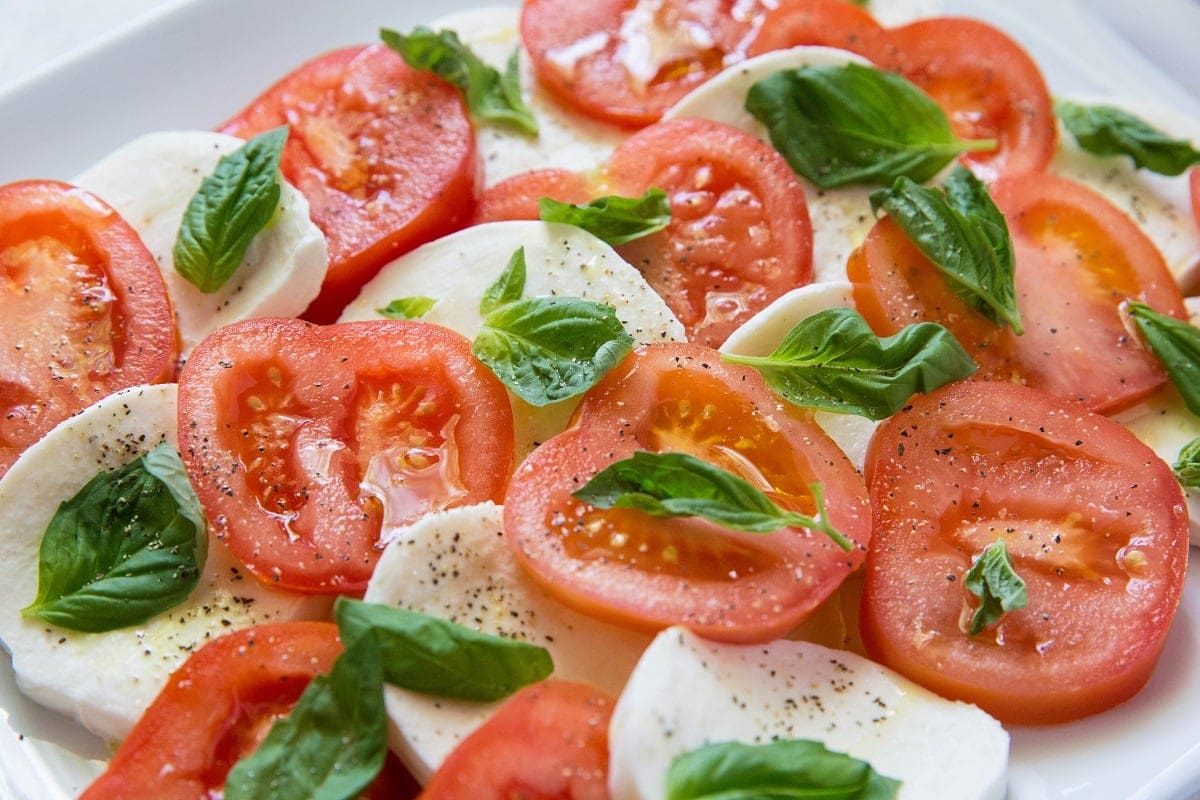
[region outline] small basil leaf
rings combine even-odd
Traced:
[[[539,200],[540,219],[544,221],[566,223],[582,228],[611,245],[623,244],[666,228],[671,221],[671,208],[666,194],[662,189],[650,188],[641,197],[629,198],[614,196],[601,197],[581,205],[562,203],[545,196]]]
[[[892,187],[873,192],[870,199],[874,210],[885,210],[910,239],[943,274],[954,291],[965,303],[999,325],[1008,324],[1017,335],[1023,333],[1015,292],[1013,250],[1006,223],[980,182],[968,170],[958,167],[947,177],[947,191],[924,187],[906,178],[898,178]]]
[[[855,64],[840,66],[809,66],[775,73],[751,86],[745,104],[747,111],[767,127],[771,142],[796,172],[824,189],[852,184],[886,185],[902,175],[920,182],[932,177],[961,152],[996,148],[994,140],[965,141],[955,138],[949,121],[940,107],[912,83],[898,75]]]
[[[523,246],[514,252],[504,270],[495,282],[486,289],[480,302],[479,309],[481,315],[485,316],[500,306],[520,299],[526,283],[526,264]]]
[[[412,296],[392,300],[387,306],[375,309],[377,313],[389,319],[404,320],[419,319],[429,312],[438,301],[434,298],[423,296]]]
[[[1086,106],[1066,101],[1056,101],[1055,110],[1067,129],[1085,151],[1100,156],[1129,156],[1137,167],[1168,176],[1178,176],[1191,166],[1200,163],[1200,153],[1189,141],[1172,138],[1151,126],[1141,119],[1121,109],[1106,105]]]
[[[969,635],[975,636],[994,623],[1009,611],[1026,607],[1028,601],[1025,582],[1016,572],[1002,538],[986,547],[965,575],[964,587],[982,601],[969,622]]]
[[[384,668],[384,679],[387,683],[421,693],[472,701],[491,701],[507,697],[521,687],[544,679],[554,671],[551,656],[544,648],[520,641],[492,636],[434,617],[407,610],[340,597],[335,604],[335,616],[343,642],[351,643],[372,635],[379,642]]]
[[[1187,322],[1157,312],[1145,304],[1129,301],[1127,309],[1147,343],[1160,361],[1191,412],[1200,417],[1200,329]]]
[[[796,739],[752,745],[735,742],[722,742],[709,744],[676,757],[669,766],[666,778],[666,800],[755,800],[797,798],[816,800],[891,800],[897,796],[901,785],[900,781],[880,775],[868,763],[845,754],[830,751],[821,742]]]
[[[226,778],[224,800],[352,800],[372,782],[382,768],[387,752],[387,726],[383,700],[383,671],[379,644],[373,636],[365,636],[346,647],[328,674],[315,677],[306,688],[289,714],[275,723],[257,750],[237,763]]]
[[[1187,443],[1181,450],[1173,467],[1174,472],[1180,484],[1186,488],[1200,488],[1200,438],[1196,438]]]
[[[579,298],[563,297],[534,297],[503,304],[489,313],[473,343],[473,353],[513,392],[531,405],[544,406],[582,393],[597,383],[604,374],[623,359],[632,348],[634,340],[625,330],[611,307]]]
[[[509,124],[530,135],[538,134],[537,121],[521,96],[517,51],[510,58],[504,75],[485,63],[460,41],[455,31],[436,31],[420,25],[407,35],[388,29],[380,29],[381,40],[401,56],[410,67],[437,74],[460,90],[471,113],[482,120]]]
[[[950,332],[938,324],[928,322],[907,326],[892,337],[878,338],[858,312],[845,308],[833,308],[809,316],[795,326],[771,355],[762,357],[722,354],[723,361],[749,365],[759,370],[769,387],[793,404],[836,412],[857,414],[878,421],[898,411],[914,393],[927,393],[945,384],[970,376],[978,367]]]
[[[186,208],[173,252],[176,272],[205,293],[213,293],[220,289],[240,265],[253,239],[272,219],[278,207],[281,193],[279,173],[280,156],[288,135],[288,127],[282,126],[265,132],[249,140],[237,150],[221,158],[212,174],[205,178]]]
[[[819,484],[809,485],[818,511],[815,517],[785,510],[752,484],[736,475],[685,453],[636,451],[631,457],[611,464],[599,472],[572,496],[598,508],[632,508],[659,517],[697,516],[728,528],[755,533],[767,533],[787,527],[803,527],[824,532],[843,550],[850,551],[854,544],[832,526],[825,511],[822,490]]]

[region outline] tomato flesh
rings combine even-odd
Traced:
[[[878,60],[885,30],[866,9],[845,0],[785,0],[766,13],[747,55],[754,56],[771,51],[801,46],[819,46],[832,47],[856,53],[874,62]]]

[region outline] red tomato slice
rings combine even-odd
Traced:
[[[960,159],[981,178],[990,181],[1000,176],[1043,170],[1055,152],[1057,130],[1051,97],[1041,72],[1030,56],[1005,33],[983,22],[967,18],[934,17],[889,30],[876,60],[882,68],[897,71],[925,91],[947,112],[957,135],[966,139],[996,138],[998,150],[967,153]]]
[[[874,523],[862,607],[862,633],[869,655],[944,696],[975,703],[1007,724],[1044,724],[1068,721],[1109,708],[1135,694],[1147,680],[1157,660],[1182,590],[1188,556],[1188,523],[1181,490],[1168,466],[1120,424],[1038,391],[1014,385],[961,382],[913,399],[911,405],[884,423],[873,438],[867,460]],[[964,575],[983,548],[1002,538],[1027,589],[1028,604],[972,638],[966,626],[979,601],[962,587]]]
[[[321,327],[295,320],[259,319],[229,325],[204,340],[193,352],[181,376],[179,394],[180,444],[184,462],[215,533],[262,582],[299,592],[361,594],[391,530],[431,511],[502,498],[514,457],[511,408],[503,385],[472,356],[469,342],[457,333],[426,323],[383,320]]]
[[[321,292],[305,315],[314,322],[330,322],[384,264],[416,246],[457,229],[470,217],[478,169],[473,128],[457,89],[431,73],[414,70],[385,45],[337,50],[301,65],[267,90],[219,131],[246,138],[286,123],[291,129],[281,162],[281,173],[309,199],[311,217],[328,239],[330,265]]]
[[[507,700],[486,722],[458,745],[425,787],[421,800],[607,800],[608,743],[607,732],[614,704],[612,698],[588,686],[559,680],[549,680],[526,687]]]
[[[0,476],[32,444],[69,415],[122,388],[170,380],[175,370],[178,344],[174,316],[158,265],[135,231],[111,208],[84,190],[54,181],[27,181],[0,186],[0,274],[4,287],[0,301]]]
[[[637,349],[584,397],[574,427],[544,443],[517,469],[504,502],[505,535],[535,579],[569,606],[616,623],[651,630],[682,623],[705,637],[733,641],[762,641],[781,636],[808,616],[862,560],[870,525],[862,478],[808,414],[774,397],[754,370],[722,363],[717,352],[692,344],[663,344]],[[810,515],[816,513],[809,483],[822,483],[830,521],[859,547],[844,553],[823,533],[794,527],[766,534],[736,532],[696,518],[661,519],[631,510],[599,510],[570,496],[600,469],[637,451],[686,452],[733,472],[761,488],[779,504]]]
[[[1008,221],[1016,258],[1015,285],[1025,333],[1019,336],[988,321],[957,297],[939,272],[889,218],[881,219],[847,265],[857,307],[880,335],[890,335],[909,323],[927,318],[948,327],[981,366],[977,379],[1024,383],[1103,412],[1118,410],[1155,391],[1167,379],[1159,362],[1130,332],[1119,306],[1125,299],[1142,301],[1162,312],[1186,320],[1182,297],[1160,253],[1135,223],[1096,192],[1068,180],[1035,173],[999,181],[991,194]]]
[[[886,31],[867,10],[846,0],[786,0],[764,15],[760,29],[749,47],[748,55],[755,56],[770,51],[800,46],[825,46],[851,51],[876,62]]]
[[[593,0],[583,3],[566,0],[524,0],[519,29],[538,81],[564,104],[594,118],[631,126],[643,126],[658,120],[666,108],[727,65],[742,59],[768,5],[764,0],[669,0],[657,4],[632,0]]]
[[[496,184],[482,193],[476,206],[473,224],[499,221],[539,219],[539,198],[550,197],[563,203],[582,204],[591,200],[595,194],[594,181],[586,175],[561,169],[554,168],[537,170],[518,174]]]

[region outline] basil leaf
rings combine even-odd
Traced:
[[[328,674],[315,677],[306,688],[289,714],[275,723],[257,750],[237,763],[226,778],[224,800],[352,800],[372,782],[382,768],[387,751],[387,725],[383,699],[383,671],[379,644],[373,636],[365,636],[348,645]]]
[[[544,406],[582,393],[597,383],[606,372],[621,361],[632,348],[634,340],[625,330],[611,307],[581,298],[563,297],[534,297],[504,304],[487,314],[473,344],[473,354],[519,397],[534,406]]]
[[[514,252],[504,270],[497,280],[486,289],[480,302],[479,309],[481,315],[485,316],[502,305],[519,300],[524,290],[526,279],[526,264],[523,246]]]
[[[1187,322],[1157,312],[1143,303],[1127,302],[1127,309],[1147,343],[1160,361],[1191,412],[1200,416],[1200,329]]]
[[[795,325],[772,354],[762,357],[722,354],[722,360],[752,366],[759,371],[770,388],[795,405],[844,413],[852,413],[878,421],[898,411],[914,393],[927,393],[945,384],[970,376],[978,368],[952,334],[942,326],[931,322],[909,325],[890,338],[878,338],[860,314],[848,308],[832,308],[813,314]]]
[[[1028,601],[1025,582],[1016,572],[1003,539],[999,539],[983,550],[965,576],[963,585],[969,592],[980,598],[981,603],[970,620],[969,635],[975,636],[994,623],[1009,611],[1026,607]]]
[[[1184,488],[1200,488],[1200,438],[1196,438],[1187,443],[1181,450],[1173,467],[1176,478]]]
[[[821,742],[795,739],[752,745],[735,742],[724,742],[709,744],[676,757],[668,769],[666,780],[666,800],[756,800],[796,798],[810,800],[890,800],[896,797],[901,785],[900,781],[880,775],[868,763],[845,754],[830,751]]]
[[[1067,129],[1085,151],[1100,156],[1128,155],[1137,167],[1168,176],[1178,176],[1191,166],[1200,163],[1200,152],[1187,140],[1175,139],[1152,127],[1141,119],[1121,109],[1106,105],[1086,106],[1066,101],[1056,101],[1055,110]]]
[[[460,41],[455,32],[444,30],[436,32],[424,26],[417,26],[408,36],[386,28],[379,31],[382,41],[401,56],[410,67],[435,73],[459,89],[470,111],[479,119],[511,125],[530,135],[538,134],[537,121],[521,96],[517,50],[510,57],[504,75],[485,63]]]
[[[907,178],[898,178],[892,187],[873,192],[870,198],[873,210],[885,210],[911,240],[941,271],[956,294],[968,305],[999,325],[1008,324],[1017,335],[1023,333],[1014,285],[1014,254],[1006,222],[980,181],[966,169],[957,166],[948,177],[945,191],[921,186]]]
[[[385,307],[377,308],[376,312],[383,316],[391,319],[404,320],[419,319],[429,312],[438,301],[434,298],[423,296],[412,296],[393,300]]]
[[[37,594],[32,604],[22,610],[22,617],[36,616],[60,627],[87,632],[103,632],[138,624],[183,602],[197,585],[208,550],[205,518],[176,451],[165,443],[113,472],[99,472],[72,498],[60,504],[43,537],[39,554]]]
[[[386,682],[416,692],[471,701],[491,701],[507,697],[520,688],[548,677],[554,671],[551,656],[544,648],[520,641],[492,636],[434,617],[408,610],[341,597],[335,602],[334,613],[343,641],[349,643],[373,636],[379,643]]]
[[[803,527],[824,532],[844,551],[852,550],[854,544],[834,528],[827,518],[821,485],[809,485],[817,508],[817,518],[783,509],[752,484],[736,475],[685,453],[636,451],[631,457],[611,464],[599,472],[572,496],[599,508],[632,508],[659,517],[697,516],[728,528],[765,534],[786,527]]]
[[[657,188],[649,188],[641,197],[633,198],[614,196],[601,197],[581,205],[562,203],[546,196],[539,199],[539,216],[542,221],[566,223],[580,227],[611,245],[619,245],[664,229],[669,225],[671,218],[670,204],[665,192]]]
[[[855,183],[885,185],[902,176],[921,182],[933,177],[956,156],[965,151],[995,149],[995,140],[964,141],[956,138],[943,110],[917,87],[899,75],[856,64],[841,66],[810,66],[775,73],[751,86],[745,105],[747,111],[767,127],[771,142],[796,172],[824,189]]]
[[[185,211],[173,252],[176,272],[204,293],[213,293],[220,289],[240,265],[253,239],[273,218],[278,207],[281,193],[279,171],[280,156],[288,135],[288,128],[283,126],[265,132],[249,140],[237,150],[221,158],[212,174],[205,178]]]

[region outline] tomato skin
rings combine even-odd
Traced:
[[[87,191],[56,181],[34,180],[0,186],[0,274],[7,289],[0,294],[0,448],[0,476],[24,450],[66,417],[122,388],[171,380],[176,368],[178,337],[173,312],[157,262],[136,233],[115,211]]]
[[[562,169],[553,168],[532,171],[515,175],[490,187],[482,193],[477,204],[472,224],[481,224],[486,222],[520,220],[536,220],[540,217],[539,200],[543,197],[549,197],[560,202],[583,205],[592,199],[595,191],[590,178],[582,174]]]
[[[752,57],[766,52],[800,46],[825,46],[851,51],[874,62],[878,60],[886,31],[866,9],[845,0],[784,0],[775,8],[767,12],[757,33],[749,48],[748,55]]]
[[[1118,423],[1036,390],[1010,384],[959,382],[922,397],[879,427],[866,457],[874,523],[861,614],[863,640],[870,656],[944,696],[975,703],[1006,724],[1048,724],[1068,721],[1104,710],[1133,696],[1147,680],[1159,655],[1181,593],[1188,559],[1188,522],[1182,492],[1168,466]],[[1028,607],[1008,612],[996,625],[971,638],[965,626],[978,601],[963,589],[963,576],[979,551],[1003,536],[1018,573],[1027,583]]]
[[[420,800],[607,800],[608,739],[607,732],[615,700],[585,684],[552,679],[528,686],[512,696],[479,728],[459,744],[427,784]]]
[[[584,397],[572,428],[542,444],[516,471],[504,501],[505,536],[534,579],[560,600],[581,611],[624,626],[652,631],[680,623],[704,636],[725,641],[758,642],[781,636],[807,617],[861,561],[869,533],[869,514],[861,477],[808,414],[774,397],[754,370],[720,362],[719,353],[695,344],[674,343],[639,347]],[[630,510],[598,510],[569,495],[604,467],[639,450],[689,453],[749,479],[785,507],[815,514],[808,484],[821,482],[830,521],[858,547],[844,553],[824,534],[794,527],[763,535],[732,531],[697,518],[661,519]]]
[[[258,319],[227,326],[198,344],[182,373],[179,392],[180,444],[183,460],[214,532],[261,582],[298,592],[362,594],[390,530],[437,509],[502,498],[513,461],[512,412],[503,385],[472,356],[469,342],[457,333],[428,323],[384,320],[319,327],[293,319]]]
[[[311,216],[328,240],[330,265],[321,291],[304,316],[314,322],[330,322],[384,264],[419,245],[460,228],[470,216],[479,173],[473,129],[465,105],[455,88],[435,75],[409,68],[400,56],[384,45],[347,48],[327,53],[294,69],[218,130],[244,139],[286,123],[291,128],[281,161],[281,172],[309,199]]]

